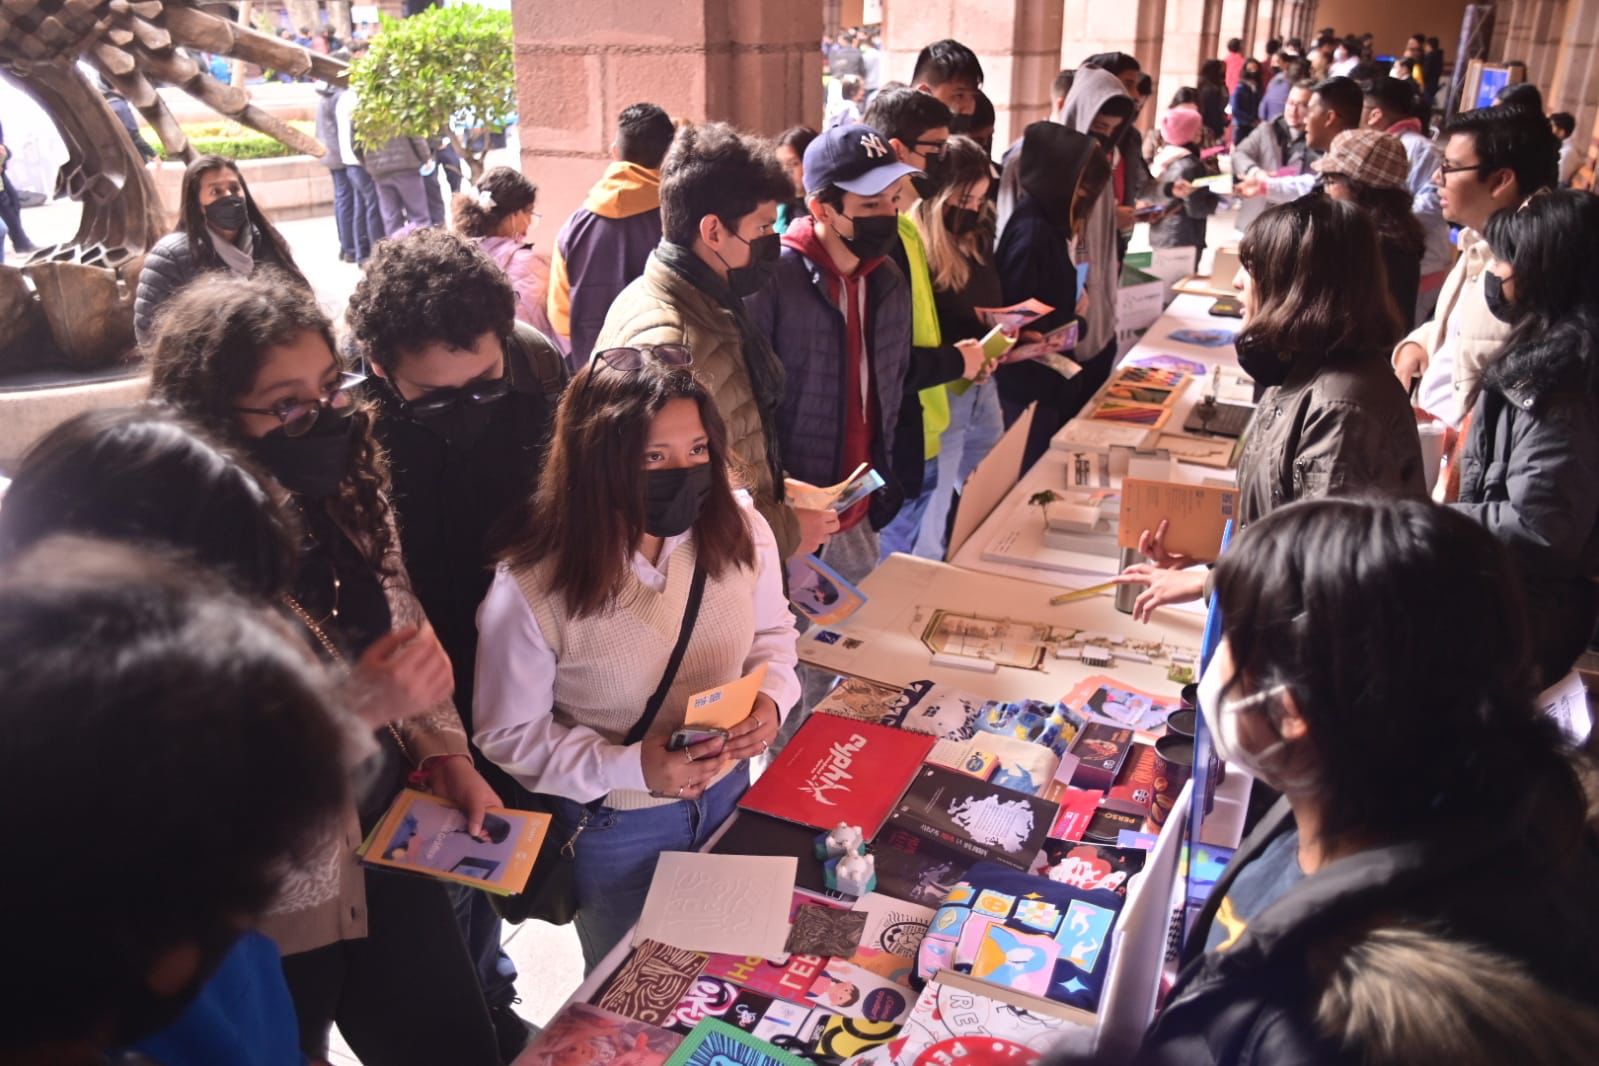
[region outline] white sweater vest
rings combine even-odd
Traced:
[[[662,676],[679,633],[695,563],[694,538],[688,538],[670,556],[665,591],[656,593],[637,578],[629,562],[618,598],[600,613],[579,618],[569,616],[563,597],[549,592],[548,562],[511,571],[557,660],[553,715],[562,725],[583,725],[619,745],[642,714]],[[756,571],[735,565],[718,578],[708,577],[692,635],[674,680],[650,730],[650,735],[667,734],[682,726],[689,695],[740,678],[754,640]],[[604,802],[614,809],[636,809],[676,802],[633,790],[616,790]]]

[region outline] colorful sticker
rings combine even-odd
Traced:
[[[1061,951],[1061,945],[1046,935],[1027,934],[996,924],[986,931],[978,947],[970,972],[973,977],[1038,996],[1046,996],[1056,961]]]
[[[1092,971],[1115,917],[1114,911],[1079,900],[1069,904],[1062,926],[1056,937],[1063,950],[1063,956],[1074,965],[1086,972]]]
[[[1041,930],[1052,935],[1058,926],[1061,912],[1057,906],[1041,899],[1024,899],[1019,902],[1014,916],[1015,920],[1032,928]]]
[[[929,931],[954,939],[958,937],[965,922],[971,911],[962,907],[952,907],[946,906],[938,911],[929,927]]]
[[[978,896],[973,908],[976,912],[1003,919],[1009,915],[1016,900],[1015,895],[1008,895],[991,890],[984,890]]]
[[[950,889],[944,900],[945,905],[970,903],[974,893],[973,885],[962,881]]]

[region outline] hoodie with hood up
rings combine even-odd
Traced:
[[[590,191],[583,206],[568,219],[559,234],[551,264],[547,300],[548,320],[568,351],[568,363],[574,371],[587,362],[611,304],[630,282],[642,275],[647,259],[661,239],[659,172],[629,161],[613,162]]]
[[[1087,286],[1090,302],[1083,334],[1079,341],[1077,361],[1081,363],[1095,357],[1114,341],[1116,326],[1116,292],[1120,275],[1114,195],[1102,193],[1089,211],[1077,235],[1082,259],[1091,265]],[[1092,122],[1106,104],[1118,98],[1125,100],[1130,109],[1131,100],[1120,80],[1106,71],[1090,68],[1078,70],[1062,113],[1062,125],[1088,135]],[[1120,140],[1119,128],[1106,147],[1107,154]]]

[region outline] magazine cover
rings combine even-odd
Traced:
[[[1032,796],[937,766],[924,766],[916,775],[890,817],[890,824],[956,851],[974,861],[987,859],[1025,871],[1041,848],[1054,819],[1056,806]]]
[[[409,789],[403,791],[357,852],[366,864],[403,870],[477,887],[494,894],[511,895],[524,889],[552,817],[548,814],[491,807],[485,816],[481,834],[475,838],[467,834],[465,814],[432,795]]]
[[[720,979],[764,996],[797,1004],[808,1004],[807,994],[829,961],[826,957],[803,954],[789,954],[777,963],[758,956],[741,956],[726,954],[711,954],[703,965],[701,976]],[[804,907],[822,905],[848,913],[848,905],[828,903],[795,891],[790,900],[789,920],[793,921]]]
[[[682,1041],[682,1035],[636,1020],[618,1015],[586,1003],[569,1003],[534,1039],[519,1061],[530,1066],[570,1066],[574,1063],[625,1063],[629,1066],[661,1066]]]
[[[714,1018],[707,1018],[695,1027],[667,1061],[667,1066],[811,1066],[807,1061]]]
[[[1129,687],[1124,683],[1108,676],[1096,675],[1088,678],[1074,686],[1062,699],[1063,704],[1083,714],[1141,731],[1159,731],[1164,729],[1166,717],[1182,705],[1178,695],[1158,696]]]
[[[1129,879],[1143,868],[1147,853],[1140,849],[1081,842],[1047,839],[1029,872],[1060,883],[1087,890],[1108,889],[1125,898]]]
[[[834,625],[848,618],[867,601],[863,593],[813,554],[791,558],[787,566],[790,603],[813,624],[820,626]]]
[[[1093,1014],[977,980],[945,969],[924,987],[897,1039],[889,1044],[896,1066],[929,1066],[951,1062],[986,1063],[999,1060],[1010,1066],[1024,1066],[1045,1052],[1071,1050],[1086,1052],[1092,1050],[1096,1020]],[[997,1045],[1003,1043],[1011,1046],[1002,1051]]]
[[[740,807],[816,828],[831,829],[842,823],[859,826],[867,840],[874,837],[933,745],[932,737],[829,715],[811,715],[783,751],[740,801]]]

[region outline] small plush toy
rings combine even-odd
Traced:
[[[863,854],[865,849],[864,837],[860,828],[840,822],[834,829],[824,834],[819,834],[815,843],[815,854],[818,859],[836,859],[847,854]]]
[[[843,894],[858,897],[876,889],[875,858],[868,854],[851,852],[825,864],[825,881],[828,888]]]

